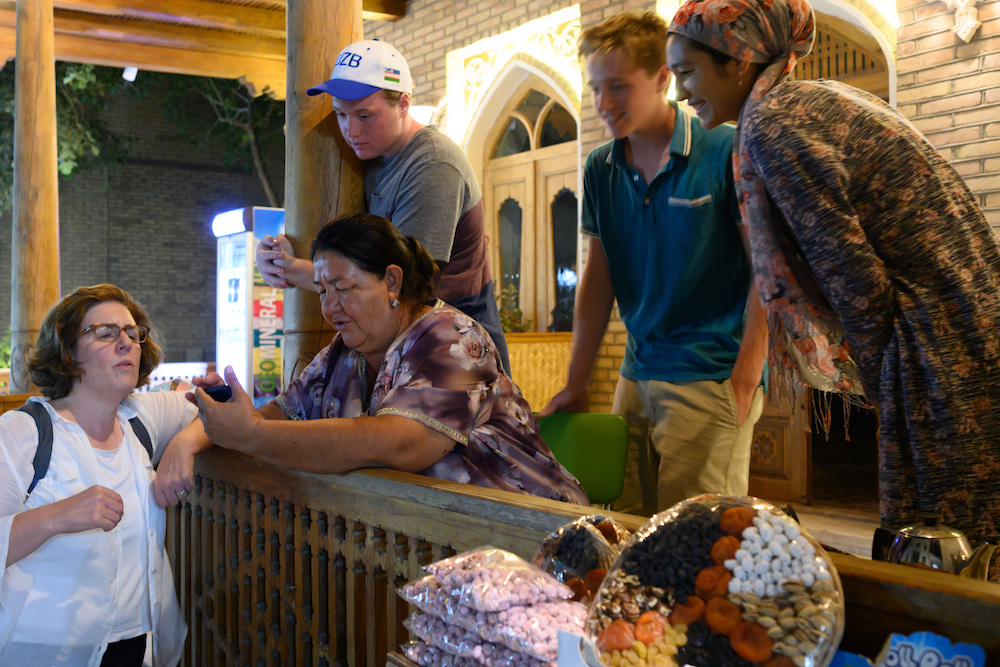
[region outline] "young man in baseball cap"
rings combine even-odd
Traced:
[[[365,161],[365,193],[368,212],[390,219],[403,234],[415,237],[442,266],[437,296],[477,320],[490,333],[508,372],[510,368],[488,260],[481,191],[470,164],[460,147],[433,126],[425,126],[409,115],[413,82],[406,61],[393,46],[377,40],[364,40],[349,45],[339,54],[330,79],[306,91],[310,95],[329,94],[342,136],[359,158]],[[312,263],[293,256],[290,243],[281,235],[263,239],[256,250],[256,261],[263,278],[275,288],[298,287],[314,289]]]

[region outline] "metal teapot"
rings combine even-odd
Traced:
[[[920,523],[904,527],[894,533],[882,527],[877,528],[873,549],[873,558],[894,563],[917,565],[986,581],[990,561],[995,550],[1000,544],[1000,536],[991,536],[975,550],[971,548],[966,537],[961,531],[942,524],[940,515],[929,513],[921,513]]]

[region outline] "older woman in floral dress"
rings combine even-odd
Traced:
[[[229,369],[227,380],[234,388],[234,402],[216,403],[199,389],[196,394],[209,437],[218,444],[288,468],[321,473],[339,473],[362,467],[390,467],[441,479],[585,504],[588,498],[577,481],[557,462],[539,435],[538,424],[518,389],[503,370],[492,339],[476,321],[432,296],[437,267],[425,250],[411,237],[402,237],[392,224],[376,215],[360,214],[337,219],[320,230],[311,250],[324,317],[339,333],[279,398],[256,412]]]
[[[834,81],[789,80],[795,61],[809,52],[815,35],[813,11],[805,0],[687,0],[672,19],[667,50],[668,65],[676,75],[679,93],[695,109],[706,128],[737,120],[733,170],[750,241],[755,278],[771,326],[772,362],[797,380],[822,389],[863,394],[878,412],[881,513],[883,523],[895,527],[914,521],[918,512],[934,511],[977,541],[1000,530],[1000,263],[998,242],[963,180],[906,119],[875,96]]]

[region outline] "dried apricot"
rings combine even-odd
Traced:
[[[620,619],[614,621],[606,628],[599,633],[597,643],[600,650],[606,652],[626,650],[630,648],[635,640],[635,627],[629,622]]]
[[[735,627],[730,635],[730,642],[733,649],[739,656],[752,662],[762,662],[768,660],[772,654],[773,641],[768,635],[766,629],[757,623],[744,621]]]
[[[610,544],[618,544],[620,540],[620,535],[618,530],[614,523],[609,520],[598,522],[595,527],[605,538]]]
[[[725,535],[716,541],[711,548],[710,554],[713,561],[716,565],[723,565],[725,561],[734,558],[737,550],[740,548],[740,540],[733,536],[729,535]]]
[[[669,621],[672,626],[682,625],[689,626],[695,621],[699,620],[704,616],[705,608],[705,604],[702,599],[693,595],[689,595],[684,604],[675,604],[669,616]]]
[[[736,626],[742,622],[742,613],[737,606],[724,597],[714,597],[707,602],[705,610],[705,621],[712,632],[728,636]]]
[[[720,519],[720,528],[725,534],[737,537],[741,537],[743,530],[753,524],[753,520],[756,516],[756,510],[750,507],[734,507],[724,511]]]
[[[573,577],[564,583],[573,591],[574,595],[571,599],[573,601],[579,601],[585,598],[591,597],[592,593],[584,580],[579,577]]]
[[[707,600],[713,597],[726,596],[728,593],[728,584],[733,575],[723,566],[717,565],[703,569],[697,576],[695,583],[695,594],[703,599]]]
[[[789,657],[782,655],[775,655],[761,667],[796,667],[794,661]]]
[[[606,570],[600,568],[596,568],[587,573],[584,579],[584,581],[591,594],[596,593],[604,579],[607,573]]]
[[[663,615],[656,611],[647,611],[640,616],[636,624],[634,634],[636,640],[640,641],[648,646],[658,638],[664,635],[667,620]]]

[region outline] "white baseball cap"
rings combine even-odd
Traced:
[[[361,99],[383,89],[412,94],[412,80],[408,66],[404,58],[393,46],[378,40],[364,40],[353,43],[339,53],[330,80],[307,90],[307,94],[311,96],[326,93],[338,98],[351,101]]]

